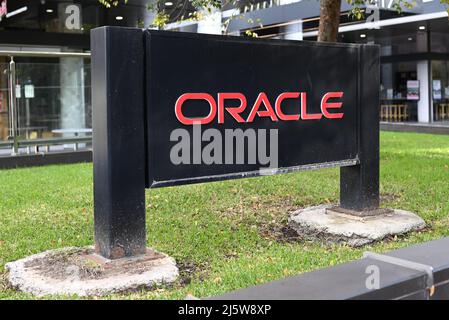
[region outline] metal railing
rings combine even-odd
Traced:
[[[12,149],[12,155],[16,155],[18,152],[18,143],[17,139],[18,131],[17,121],[18,115],[16,105],[17,105],[15,88],[16,78],[16,70],[14,58],[12,55],[9,65],[8,76],[9,107],[9,120],[10,130],[13,142]]]
[[[53,57],[57,58],[66,57],[77,57],[90,58],[91,54],[87,52],[54,52],[32,51],[12,51],[0,50],[0,56],[19,57]]]
[[[90,53],[78,52],[55,52],[33,51],[12,51],[0,50],[0,56],[6,56],[10,57],[9,67],[7,71],[8,79],[8,86],[9,106],[8,110],[10,134],[8,138],[8,141],[0,142],[0,148],[11,148],[11,155],[18,155],[20,147],[27,147],[27,152],[30,153],[30,148],[34,146],[37,153],[40,146],[45,146],[48,152],[50,145],[74,143],[74,149],[77,150],[79,143],[87,142],[91,142],[91,137],[58,138],[54,139],[45,139],[19,140],[18,123],[18,114],[16,92],[15,88],[16,80],[16,65],[13,57],[51,57],[56,58],[69,57],[90,58]]]
[[[13,148],[15,143],[17,144],[17,148],[21,148],[26,147],[27,149],[27,153],[29,154],[31,150],[31,147],[34,147],[34,153],[40,153],[39,147],[44,147],[46,152],[48,152],[50,146],[60,145],[67,144],[73,144],[73,150],[76,151],[79,149],[79,144],[84,143],[92,143],[92,136],[87,136],[85,137],[75,137],[59,138],[43,139],[21,140],[17,140],[16,142],[10,141],[0,141],[0,148]]]

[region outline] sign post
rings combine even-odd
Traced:
[[[144,109],[143,47],[142,30],[133,29],[101,28],[92,32],[91,48],[92,52],[93,114],[94,209],[95,227],[95,241],[96,251],[103,256],[112,259],[142,254],[146,251],[145,214],[145,162]]]
[[[151,188],[247,177],[329,167],[341,167],[341,210],[358,214],[376,214],[379,206],[379,52],[378,46],[252,39],[111,27],[102,27],[92,31],[92,59],[95,239],[97,252],[105,257],[113,259],[145,253],[145,188]]]
[[[359,163],[354,166],[340,168],[340,204],[341,208],[349,210],[353,213],[362,215],[367,214],[374,214],[378,213],[379,203],[379,90],[380,86],[379,73],[379,54],[377,50],[367,46],[361,46],[360,53],[362,62],[360,66],[359,95],[358,110],[359,108],[358,147],[358,153]]]

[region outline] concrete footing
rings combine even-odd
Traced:
[[[126,292],[142,288],[150,288],[163,284],[174,282],[178,276],[178,269],[173,258],[148,248],[147,254],[135,257],[112,260],[106,259],[94,253],[93,247],[87,248],[67,248],[48,251],[6,264],[6,268],[9,272],[9,284],[16,289],[38,296],[55,295],[102,296],[115,293]]]
[[[299,210],[295,211],[289,218],[289,225],[301,236],[308,239],[320,240],[329,243],[346,243],[351,246],[356,247],[364,245],[391,236],[404,234],[411,231],[425,228],[425,221],[415,214],[407,211],[395,209],[385,211],[381,214],[375,215],[358,216],[332,210],[332,206],[324,205]]]

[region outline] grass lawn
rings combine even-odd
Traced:
[[[381,205],[412,211],[423,217],[430,227],[425,231],[387,240],[372,246],[354,249],[342,245],[326,246],[298,239],[290,241],[284,228],[290,211],[312,205],[337,202],[339,194],[339,169],[330,169],[265,177],[151,190],[147,191],[147,223],[148,245],[173,256],[181,267],[181,278],[176,284],[151,291],[143,291],[109,298],[162,299],[183,298],[189,293],[199,297],[205,297],[360,258],[363,251],[370,250],[381,252],[449,235],[449,136],[381,132]],[[26,299],[34,297],[9,289],[5,282],[4,263],[49,249],[67,246],[85,246],[93,244],[92,164],[76,164],[0,171],[0,299]]]

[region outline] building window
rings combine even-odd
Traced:
[[[417,102],[419,99],[419,83],[417,80],[417,66],[416,62],[399,62],[397,63],[383,63],[381,66],[381,108],[380,113],[381,121],[398,122],[413,121],[417,121]]]
[[[432,74],[431,93],[431,97],[433,102],[434,120],[437,121],[449,121],[449,61],[432,61]]]

